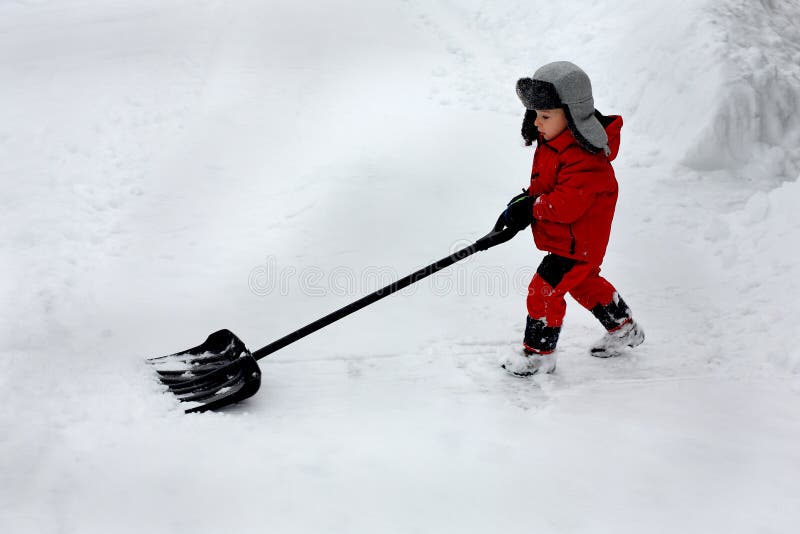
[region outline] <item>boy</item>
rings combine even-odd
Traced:
[[[620,116],[602,116],[594,107],[590,79],[580,68],[570,62],[560,61],[542,66],[531,78],[522,78],[517,83],[517,94],[526,109],[521,132],[527,146],[537,141],[529,189],[511,200],[503,214],[506,226],[522,229],[530,223],[537,248],[547,252],[530,284],[526,305],[528,311],[522,353],[506,359],[502,366],[513,374],[525,376],[540,372],[554,372],[556,364],[555,350],[566,309],[565,293],[570,293],[574,299],[591,312],[607,330],[607,334],[591,348],[591,355],[598,357],[617,356],[626,347],[636,347],[644,341],[644,332],[632,317],[631,311],[611,284],[599,274],[608,241],[619,188],[610,161],[616,157],[619,146],[622,121]]]

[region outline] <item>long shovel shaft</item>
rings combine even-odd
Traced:
[[[315,332],[357,311],[413,284],[478,252],[509,240],[520,230],[517,229],[506,229],[491,232],[471,245],[460,250],[446,257],[384,287],[287,335],[252,353],[253,357],[258,360],[267,356],[310,334]]]
[[[479,250],[474,244],[460,250],[455,253],[390,284],[291,333],[254,352],[253,357],[257,360],[267,356],[306,336],[311,334],[357,311],[413,284],[473,254]]]

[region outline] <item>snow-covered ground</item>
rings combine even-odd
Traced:
[[[793,532],[800,522],[800,353],[797,328],[800,226],[800,8],[795,0],[488,2],[483,0],[294,2],[244,0],[36,1],[0,2],[0,269],[0,533],[177,532],[726,532]],[[498,370],[497,358],[520,343],[526,284],[542,256],[523,234],[263,359],[263,388],[254,398],[222,412],[188,416],[158,385],[142,358],[187,348],[218,328],[232,328],[253,350],[486,233],[507,200],[526,184],[532,153],[518,137],[522,111],[514,91],[515,79],[559,58],[581,64],[593,79],[598,109],[625,117],[621,155],[615,165],[622,193],[604,269],[648,332],[646,344],[618,360],[594,360],[585,351],[602,330],[585,310],[570,301],[556,374],[520,381]]]

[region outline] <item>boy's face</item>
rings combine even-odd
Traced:
[[[568,126],[567,120],[563,109],[547,109],[545,110],[535,110],[537,115],[534,123],[538,130],[546,141],[550,141],[563,132]]]

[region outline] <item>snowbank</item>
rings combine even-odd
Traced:
[[[758,192],[749,199],[742,210],[716,218],[705,232],[719,258],[724,283],[732,290],[725,319],[730,336],[731,357],[741,358],[756,366],[766,360],[785,370],[800,372],[800,345],[797,335],[797,297],[800,293],[798,278],[798,259],[800,255],[800,220],[797,216],[797,207],[800,203],[800,179],[784,184],[768,193]]]
[[[705,86],[711,95],[711,117],[700,122],[701,128],[686,156],[685,163],[696,170],[726,169],[761,188],[775,187],[780,181],[793,179],[800,170],[800,30],[795,21],[800,20],[800,4],[792,0],[774,0],[763,2],[744,0],[728,0],[709,4],[709,12],[721,38],[714,55],[720,66],[722,78],[716,87]],[[697,102],[686,101],[687,112],[697,112]],[[682,117],[683,121],[692,119],[689,114]],[[697,52],[689,47],[687,54]]]

